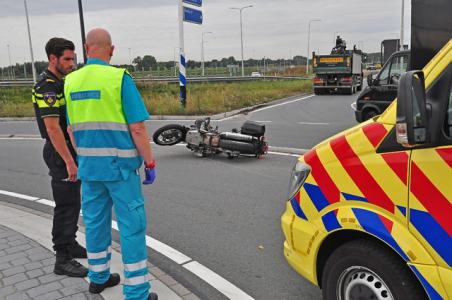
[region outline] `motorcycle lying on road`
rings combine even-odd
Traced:
[[[253,156],[260,158],[267,153],[268,145],[265,139],[265,125],[252,121],[246,121],[242,126],[240,130],[234,129],[230,132],[219,132],[217,127],[211,126],[209,117],[196,120],[194,125],[189,127],[176,124],[170,124],[157,129],[153,135],[153,140],[155,144],[162,146],[171,146],[182,142],[187,144],[187,148],[194,152],[201,157],[224,153],[231,159],[242,155],[247,156]]]

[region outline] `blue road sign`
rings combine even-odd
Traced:
[[[183,2],[189,4],[200,7],[202,6],[202,0],[183,0]]]
[[[189,22],[201,25],[203,20],[203,18],[202,11],[190,8],[184,6],[184,10],[183,19],[185,22]]]

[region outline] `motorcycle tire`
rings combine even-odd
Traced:
[[[155,144],[162,146],[171,146],[179,143],[185,140],[186,135],[186,131],[185,127],[177,124],[169,124],[157,129],[153,135],[153,140]]]
[[[254,144],[250,143],[243,142],[231,140],[220,140],[220,148],[224,149],[225,150],[236,151],[240,153],[241,154],[255,154],[256,152],[256,148]]]

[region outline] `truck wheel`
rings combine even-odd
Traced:
[[[358,84],[357,91],[361,91],[363,86],[362,83],[359,85]]]
[[[327,260],[323,273],[322,280],[322,289],[323,299],[329,300],[362,299],[377,299],[382,300],[386,299],[390,300],[399,299],[429,299],[415,276],[399,257],[382,246],[373,241],[361,239],[349,242],[336,249]]]
[[[314,94],[317,95],[321,95],[322,94],[321,89],[318,89],[314,88]]]

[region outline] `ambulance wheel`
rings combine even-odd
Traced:
[[[184,127],[180,125],[174,124],[169,124],[157,129],[153,135],[153,140],[155,144],[162,146],[171,146],[179,143],[185,140],[186,132]]]
[[[428,299],[428,298],[416,277],[400,257],[383,246],[373,241],[361,239],[349,242],[339,247],[331,254],[326,263],[322,275],[322,292],[324,300],[366,299],[390,300],[407,299]]]

